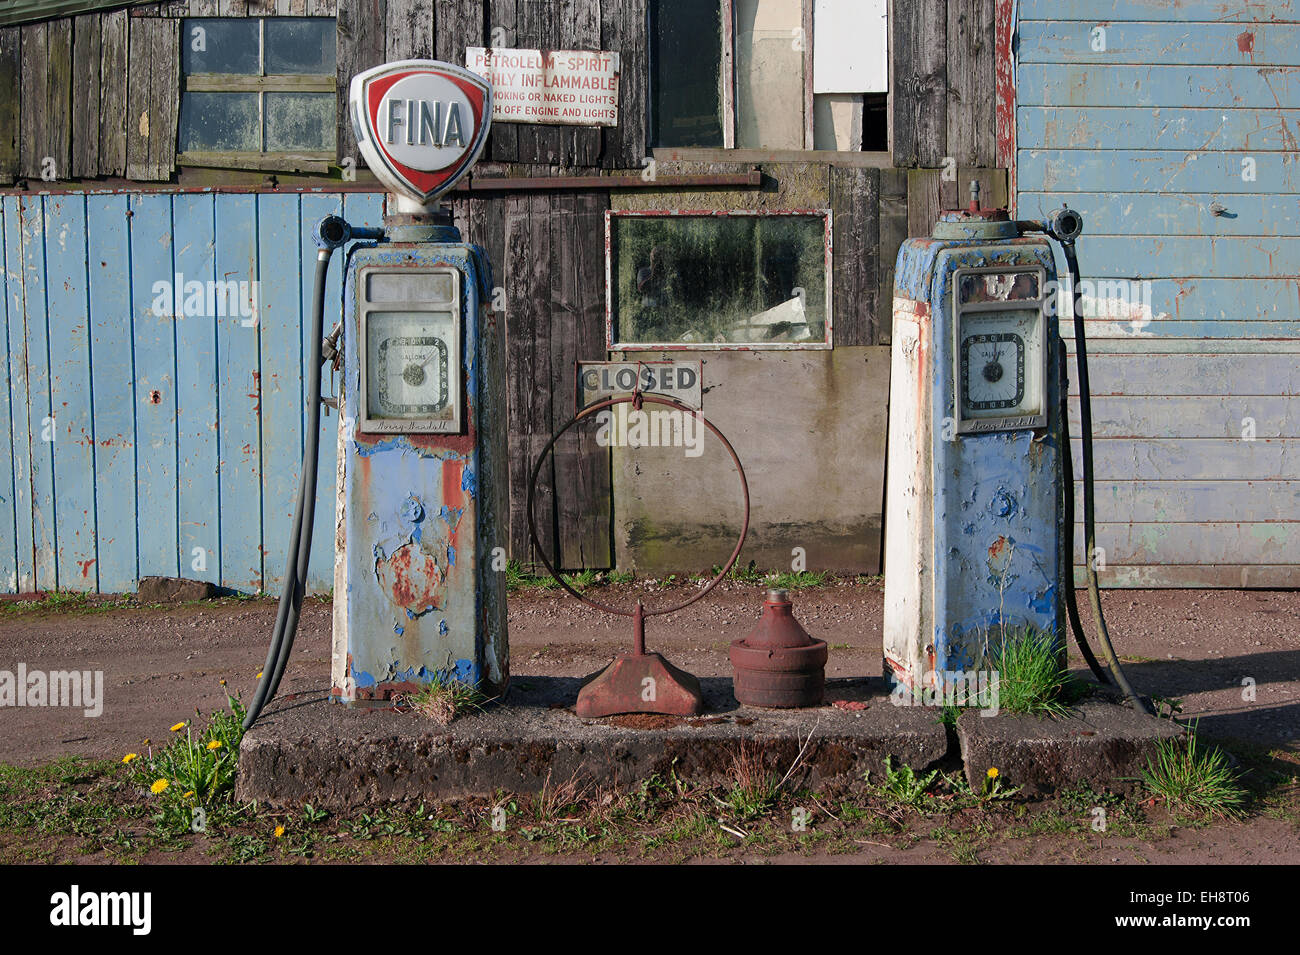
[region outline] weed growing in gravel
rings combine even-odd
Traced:
[[[1246,795],[1226,755],[1221,749],[1199,747],[1195,726],[1185,739],[1159,740],[1153,758],[1149,758],[1140,778],[1149,792],[1165,799],[1171,808],[1189,811],[1195,814],[1231,817],[1240,816]]]

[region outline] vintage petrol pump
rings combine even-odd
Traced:
[[[1075,240],[1083,229],[1080,214],[1063,207],[1044,221],[1012,221],[1005,210],[981,208],[975,183],[969,208],[943,212],[930,238],[908,239],[900,250],[895,275],[889,440],[890,469],[886,509],[884,651],[886,675],[915,695],[960,693],[979,672],[993,668],[987,659],[1002,639],[1028,630],[1049,634],[1063,653],[1066,616],[1086,662],[1102,682],[1110,682],[1089,649],[1073,596],[1074,483],[1065,397],[1067,390],[1065,346],[1057,330],[1058,291],[1072,292],[1082,429],[1084,508],[1087,552],[1093,549],[1091,417]],[[1141,709],[1148,707],[1130,688],[1110,643],[1100,605],[1095,564],[1087,562],[1093,614],[1104,656],[1117,683]],[[1059,246],[1069,271],[1065,283],[1059,281],[1053,245]]]
[[[496,698],[509,685],[504,576],[492,560],[507,513],[504,331],[488,307],[493,283],[483,249],[466,243],[436,200],[468,172],[483,148],[491,118],[491,87],[480,77],[451,64],[413,60],[387,64],[360,73],[351,82],[349,105],[362,157],[391,193],[382,230],[356,230],[334,216],[319,225],[317,340],[320,327],[319,293],[330,250],[362,238],[347,254],[341,334],[342,372],[339,399],[339,531],[336,544],[331,698],[341,703],[382,705],[435,679],[456,679]],[[268,663],[247,723],[275,692],[291,645],[310,546],[310,501],[299,503],[290,566],[300,568],[286,586]],[[314,488],[315,447],[304,462],[304,486]]]

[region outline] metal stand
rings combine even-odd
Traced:
[[[750,512],[749,492],[743,467],[735,451],[722,433],[700,414],[697,419],[718,438],[732,459],[740,479],[744,508],[741,534],[725,566],[700,591],[681,603],[661,609],[647,610],[639,600],[632,611],[610,606],[585,596],[568,584],[552,565],[537,535],[533,506],[535,489],[542,464],[561,436],[576,424],[599,411],[619,404],[630,403],[639,411],[644,402],[660,404],[695,416],[696,411],[672,399],[636,392],[631,395],[609,399],[586,407],[556,432],[541,452],[534,467],[529,485],[527,506],[530,537],[538,555],[550,574],[565,591],[586,605],[607,613],[633,618],[633,653],[621,655],[606,667],[584,679],[576,704],[577,716],[588,718],[625,713],[652,713],[685,716],[697,715],[704,710],[699,678],[674,666],[660,654],[645,652],[645,618],[676,612],[703,598],[728,574],[738,558],[747,535]]]

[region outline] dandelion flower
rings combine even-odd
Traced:
[[[147,747],[151,745],[151,739],[147,738],[143,740],[142,745]]]
[[[170,784],[169,784],[168,780],[160,778],[151,785],[151,791],[155,794],[159,794],[168,788]]]
[[[222,686],[226,686],[227,685],[227,681],[225,679],[221,679],[218,683]]]
[[[196,793],[192,790],[183,793],[183,798],[192,798]]]
[[[256,675],[258,679],[262,678],[263,674],[263,671],[259,671]]]
[[[128,753],[123,757],[122,761],[124,764],[128,764],[139,757],[137,753]]]
[[[990,779],[996,779],[999,775],[999,771],[996,767],[992,767],[987,770],[986,776]]]
[[[178,732],[186,727],[186,722],[180,722],[170,727],[170,731],[174,732]]]
[[[275,838],[279,838],[282,837],[285,831],[285,827],[282,825],[277,825],[274,831]]]
[[[215,750],[221,748],[224,744],[219,740],[211,740],[206,747],[209,751]]]

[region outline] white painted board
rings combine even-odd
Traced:
[[[887,0],[815,0],[813,25],[814,93],[851,93],[884,92],[888,91],[888,45]]]

